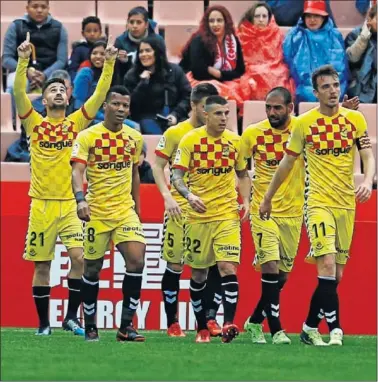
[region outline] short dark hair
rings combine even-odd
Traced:
[[[215,95],[219,95],[219,93],[215,86],[209,83],[201,83],[196,86],[192,89],[190,101],[196,104],[200,102],[205,97],[213,96]]]
[[[36,1],[34,0],[29,0],[27,1],[28,5],[33,1]],[[43,0],[46,1],[46,2],[49,6],[49,0]]]
[[[128,18],[129,20],[132,16],[139,15],[139,14],[143,16],[144,20],[144,21],[148,21],[149,17],[148,11],[143,7],[142,6],[138,6],[131,9],[128,14]]]
[[[55,78],[51,78],[45,82],[42,88],[42,95],[43,95],[45,91],[51,84],[55,83],[59,83],[63,85],[66,89],[65,80],[61,78],[53,77]]]
[[[369,18],[372,19],[377,15],[377,4],[375,4],[368,10],[368,14],[367,12]]]
[[[217,95],[212,95],[214,96],[209,96],[206,101],[205,107],[208,108],[209,106],[216,105],[221,105],[223,106],[228,104],[228,102],[224,97]]]
[[[318,90],[318,86],[317,81],[318,77],[325,76],[339,77],[338,73],[332,65],[323,65],[315,70],[312,74],[312,81],[313,89]]]
[[[285,105],[287,105],[293,102],[291,92],[290,94],[289,90],[284,87],[275,87],[269,91],[266,97],[266,99],[272,94],[276,93],[280,95],[284,100]]]
[[[114,92],[123,96],[130,96],[131,94],[129,90],[124,86],[120,85],[115,85],[110,88],[106,95],[106,97],[105,101],[108,102],[111,97]]]
[[[95,16],[91,16],[84,18],[82,21],[82,31],[84,31],[85,27],[89,24],[91,23],[98,24],[100,28],[100,31],[102,31],[102,26],[101,22],[99,18]]]

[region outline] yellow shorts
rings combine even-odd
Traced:
[[[163,233],[163,237],[161,253],[161,258],[168,262],[176,264],[182,264],[183,262],[184,243],[183,230],[183,222],[182,220],[178,222],[175,221],[166,215],[165,214]]]
[[[291,272],[297,252],[300,238],[303,221],[303,217],[272,217],[268,220],[263,220],[257,215],[251,215],[251,229],[256,253],[254,259],[253,265],[257,271],[261,271],[261,265],[270,261],[279,261],[279,269],[284,272]]]
[[[306,262],[311,263],[316,263],[315,258],[329,254],[336,254],[336,264],[346,264],[349,257],[349,252],[353,236],[355,216],[355,210],[351,210],[328,207],[308,207],[305,216],[305,220],[309,237],[310,238],[311,248],[310,252],[306,258]]]
[[[90,260],[96,260],[102,258],[107,250],[109,249],[110,239],[114,244],[115,246],[122,242],[140,242],[144,244],[146,243],[143,228],[138,216],[134,210],[130,210],[130,214],[122,220],[92,220],[85,224],[84,235],[84,258]]]
[[[32,198],[31,203],[29,219],[29,223],[24,252],[24,259],[31,261],[50,261],[54,259],[56,242],[59,235],[62,242],[68,250],[74,248],[83,248],[83,232],[82,223],[77,215],[75,200],[45,200]]]
[[[206,269],[221,261],[240,263],[241,239],[241,229],[239,220],[227,220],[223,221],[217,221],[206,223],[185,223],[184,228],[184,239],[185,243],[184,258],[186,264],[195,269]]]

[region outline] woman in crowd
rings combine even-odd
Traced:
[[[131,93],[131,118],[141,124],[141,130],[143,134],[161,134],[170,126],[174,125],[187,118],[190,107],[190,101],[191,87],[182,69],[177,65],[168,62],[165,44],[161,40],[154,36],[150,36],[142,39],[137,51],[136,61],[133,67],[125,76],[124,83]]]
[[[243,55],[239,40],[235,33],[233,21],[229,12],[225,7],[218,5],[214,5],[207,9],[201,21],[198,31],[194,33],[182,51],[182,58],[180,65],[185,71],[190,82],[193,87],[202,82],[208,82],[212,83],[223,97],[236,100],[239,107],[243,104],[243,99],[240,90],[240,77],[245,73],[245,69]]]
[[[130,10],[127,20],[127,26],[124,33],[116,38],[114,46],[119,50],[118,58],[115,71],[118,72],[117,80],[123,81],[124,76],[131,67],[135,61],[137,49],[142,39],[148,36],[155,36],[163,41],[163,38],[155,32],[157,24],[156,22],[148,19],[148,11],[141,5]]]
[[[348,96],[359,96],[360,103],[377,103],[377,5],[373,5],[367,13],[367,18],[363,26],[355,29],[349,33],[345,41],[346,49],[352,75],[352,79],[348,91]]]
[[[254,4],[246,11],[241,20],[238,29],[238,35],[242,48],[246,69],[246,73],[241,79],[241,89],[246,98],[254,100],[265,100],[266,94],[274,87],[281,86],[286,88],[294,95],[294,82],[290,77],[289,69],[284,62],[283,51],[282,46],[284,38],[283,33],[277,25],[269,5],[263,1],[259,1]]]
[[[285,61],[289,66],[291,75],[294,79],[296,87],[296,103],[303,102],[315,102],[316,100],[312,90],[311,77],[311,73],[317,68],[323,65],[328,64],[332,64],[339,74],[341,90],[341,97],[345,97],[349,76],[349,69],[342,35],[334,26],[333,21],[329,18],[324,1],[306,1],[303,15],[298,22],[297,26],[293,27],[285,38],[283,48]]]
[[[89,54],[90,67],[83,67],[77,74],[74,81],[74,92],[73,90],[74,106],[75,110],[79,110],[90,97],[91,97],[95,90],[103,69],[105,58],[105,52],[107,44],[104,40],[99,40],[93,44]],[[102,107],[97,113],[92,125],[104,121],[104,112]],[[128,119],[124,122],[129,126],[138,130],[139,130],[139,125]]]

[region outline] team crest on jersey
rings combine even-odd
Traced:
[[[131,145],[129,141],[127,142],[126,142],[124,147],[124,151],[126,154],[130,154],[131,152],[131,148],[132,150]]]
[[[230,149],[229,146],[224,146],[222,152],[222,156],[224,157],[228,157],[230,153]]]
[[[349,138],[348,137],[348,132],[347,128],[343,127],[340,130],[341,137],[345,139]]]
[[[164,136],[162,136],[159,141],[158,146],[157,144],[157,149],[160,150],[164,149],[166,145],[166,140]]]

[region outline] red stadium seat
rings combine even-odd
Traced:
[[[111,1],[101,0],[97,2],[98,4],[98,16],[103,24],[109,23],[110,28],[114,24],[122,25],[125,30],[128,13],[131,9],[138,6],[141,6],[148,9],[148,1]],[[111,32],[115,39],[118,35],[113,35],[113,32]]]
[[[1,163],[5,159],[7,152],[9,146],[18,139],[20,138],[20,132],[8,131],[1,131],[1,144],[0,159]]]
[[[249,125],[254,124],[266,119],[267,118],[265,110],[265,101],[245,101],[244,104],[243,128],[243,132]]]
[[[26,8],[27,2],[25,1],[1,1],[1,22],[2,24],[4,20],[11,21],[12,21],[22,16],[26,13]],[[3,39],[3,34],[2,37]]]
[[[168,57],[171,62],[179,62],[182,50],[185,45],[193,33],[198,29],[198,25],[167,25],[163,27],[165,35],[165,42],[166,44]]]
[[[238,133],[237,118],[237,108],[236,101],[234,100],[228,100],[228,102],[230,109],[229,120],[227,128],[232,131],[236,133]]]
[[[330,3],[333,15],[335,20],[338,27],[354,27],[362,25],[364,21],[364,16],[360,14],[356,7],[355,1],[339,1],[332,0]]]
[[[199,25],[199,24],[204,12],[204,1],[154,1],[154,20],[158,22],[161,25]]]
[[[56,0],[57,1],[50,1],[50,12],[53,17],[60,21],[64,23],[67,21],[76,21],[81,22],[83,18],[96,15],[96,5],[94,0],[90,1],[85,0],[75,1],[77,2]]]
[[[7,93],[1,93],[1,132],[6,131],[13,132],[12,117],[11,95]]]
[[[368,127],[368,134],[372,137],[376,137],[377,135],[377,105],[375,104],[360,104],[359,109],[359,111],[363,113],[366,119]],[[319,105],[318,103],[314,103],[308,102],[310,103],[300,103],[299,106],[299,114],[301,114]]]
[[[346,27],[342,27],[344,28],[338,28],[342,35],[344,40],[345,40],[345,39],[347,36],[354,28],[348,27],[350,28]]]
[[[209,5],[210,6],[217,5],[221,5],[227,8],[231,14],[233,20],[236,27],[238,25],[241,18],[244,13],[252,6],[253,2],[249,1],[234,1],[210,0]]]

